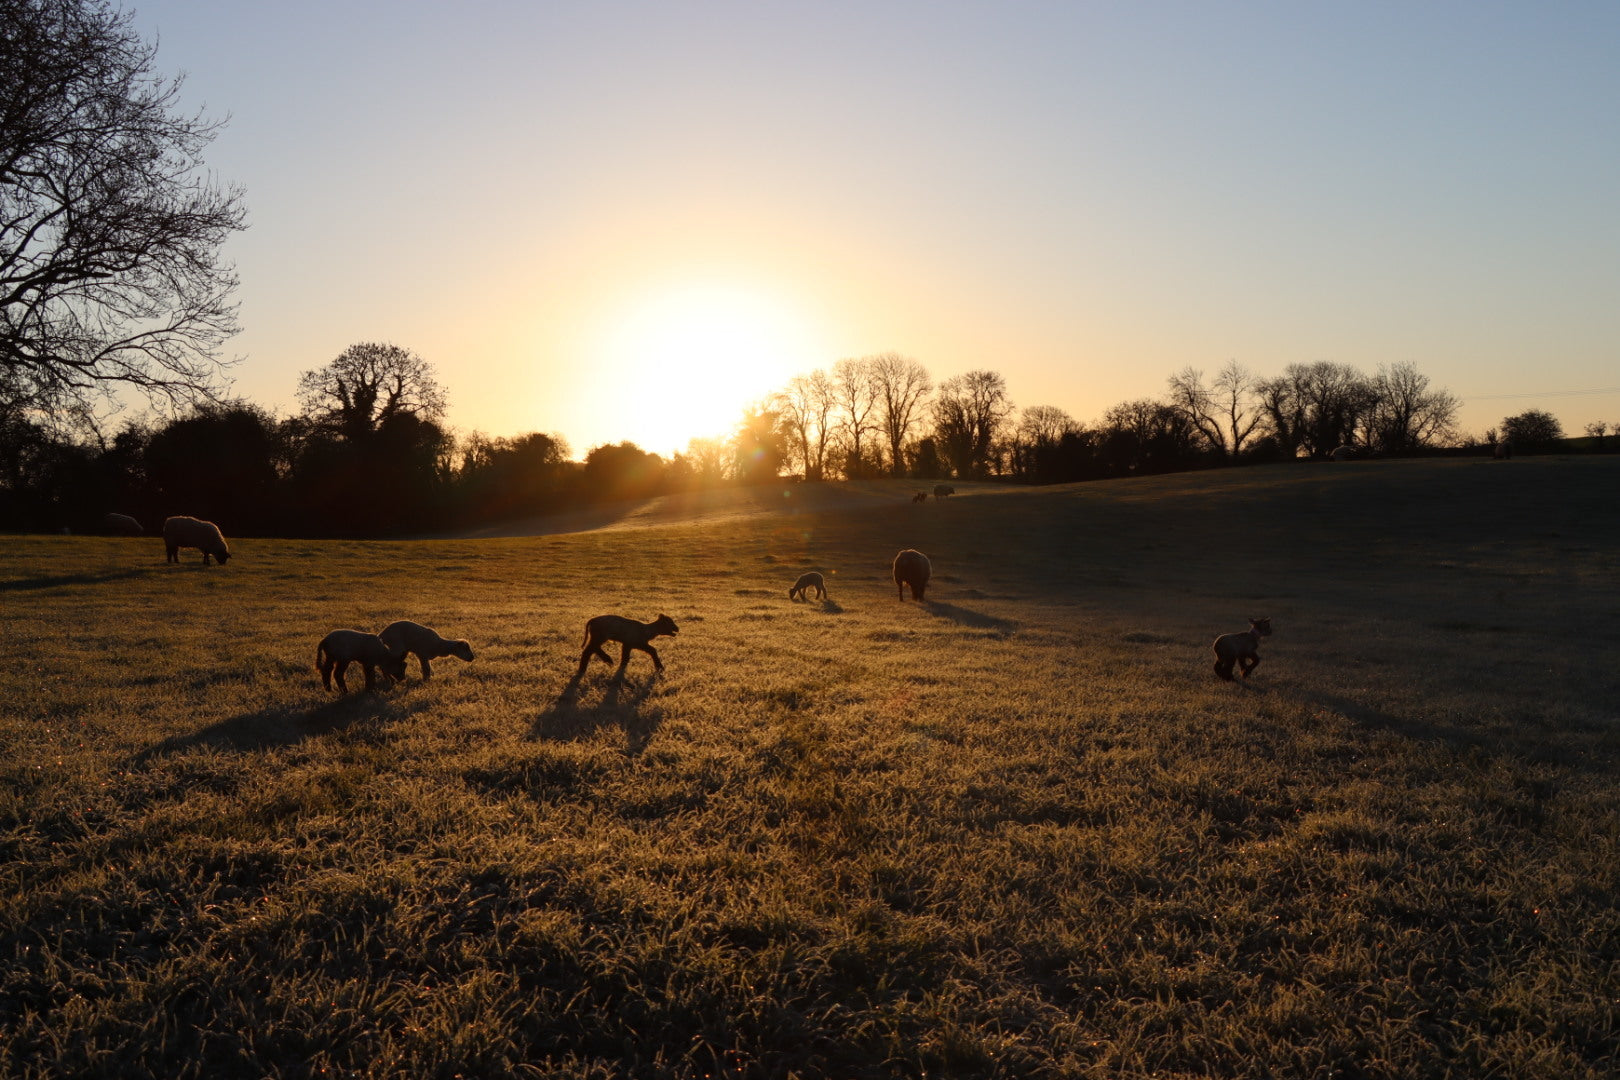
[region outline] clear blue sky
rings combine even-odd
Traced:
[[[626,437],[665,453],[694,435],[722,434],[744,403],[839,357],[898,350],[943,377],[980,366],[1001,370],[1018,405],[1054,404],[1087,421],[1122,399],[1160,395],[1172,372],[1238,361],[1267,376],[1293,361],[1336,360],[1367,370],[1407,360],[1464,399],[1462,426],[1477,433],[1509,413],[1545,406],[1574,430],[1620,411],[1620,3],[465,3],[149,1],[135,6],[137,27],[160,38],[159,67],[188,72],[187,100],[232,118],[208,159],[221,178],[244,185],[253,226],[230,246],[243,280],[237,393],[290,410],[297,378],[357,341],[386,340],[413,348],[438,367],[461,430],[559,432],[577,452]]]

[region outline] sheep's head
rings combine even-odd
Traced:
[[[468,641],[459,639],[449,643],[452,654],[467,662],[471,662],[474,658],[473,651]]]
[[[678,634],[678,628],[676,624],[668,615],[660,613],[653,624],[654,636],[674,636]]]
[[[222,565],[226,563],[230,557],[230,551],[222,549],[213,554],[218,563]]]
[[[381,663],[380,667],[384,674],[397,683],[405,679],[405,666],[409,653],[397,653],[390,652],[387,659]]]

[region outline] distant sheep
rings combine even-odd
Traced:
[[[956,494],[953,486],[944,484],[939,484],[933,489],[933,493],[936,499]]]
[[[1332,461],[1339,462],[1353,460],[1359,455],[1355,447],[1350,445],[1340,445],[1332,451],[1330,457]]]
[[[138,521],[130,516],[109,511],[101,520],[100,526],[102,532],[113,535],[134,536],[143,535],[144,530]]]
[[[821,573],[812,571],[802,574],[788,592],[790,599],[808,599],[808,590],[815,590],[818,599],[825,598],[826,594],[824,578]]]
[[[350,629],[339,629],[331,631],[318,645],[316,656],[316,667],[320,671],[324,687],[330,691],[334,672],[340,693],[347,694],[345,671],[351,663],[361,663],[364,673],[366,691],[375,690],[374,670],[379,669],[392,681],[403,680],[407,653],[400,651],[394,651],[377,635]]]
[[[179,549],[186,547],[197,548],[203,553],[203,564],[207,566],[212,558],[223,566],[231,555],[219,529],[214,523],[185,516],[174,516],[165,520],[163,530],[168,562],[179,563]]]
[[[929,559],[920,552],[913,549],[904,549],[898,553],[893,562],[893,578],[897,586],[900,600],[905,600],[905,585],[911,586],[913,600],[923,601],[925,590],[931,575],[931,565]]]
[[[1269,618],[1251,619],[1249,631],[1221,635],[1214,641],[1213,649],[1217,658],[1214,665],[1214,672],[1224,680],[1232,681],[1234,664],[1240,665],[1242,678],[1246,679],[1260,661],[1257,650],[1261,637],[1270,636],[1272,632]]]
[[[912,503],[922,503],[927,501],[928,497],[928,492],[925,490],[920,490],[915,493],[912,499]]]
[[[1494,444],[1493,457],[1499,460],[1507,460],[1512,458],[1512,446],[1510,441],[1503,439]]]
[[[431,679],[431,660],[447,656],[455,656],[469,663],[475,658],[468,640],[446,640],[432,629],[412,621],[402,620],[390,624],[377,635],[391,651],[405,655],[415,654],[419,661],[422,679]]]

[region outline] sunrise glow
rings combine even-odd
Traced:
[[[645,449],[667,455],[686,446],[692,437],[726,437],[734,430],[744,408],[778,390],[792,375],[830,362],[818,352],[816,334],[808,320],[784,298],[740,284],[702,281],[672,284],[652,289],[609,315],[600,330],[598,357],[592,366],[595,382],[612,384],[584,399],[606,402],[613,422],[602,429],[622,431]]]

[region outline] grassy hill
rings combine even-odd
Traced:
[[[909,484],[783,488],[716,504],[623,507],[597,521],[519,523],[531,536],[365,543],[235,539],[227,567],[165,566],[157,538],[7,537],[0,565],[7,663],[0,667],[0,1074],[11,1076],[1149,1076],[1612,1076],[1620,1062],[1620,671],[1620,457],[1292,465],[1038,489],[959,484],[956,498],[911,505]],[[372,629],[408,617],[471,640],[478,656],[377,694],[326,695],[312,666],[316,642],[338,625]],[[676,618],[661,677],[638,655],[622,683],[601,663],[571,688],[585,618],[603,612]],[[1215,679],[1209,641],[1263,614],[1277,627],[1248,686]],[[905,545],[930,554],[936,576],[926,604],[897,601],[887,562]],[[786,588],[804,568],[828,574],[827,602],[790,603]]]

